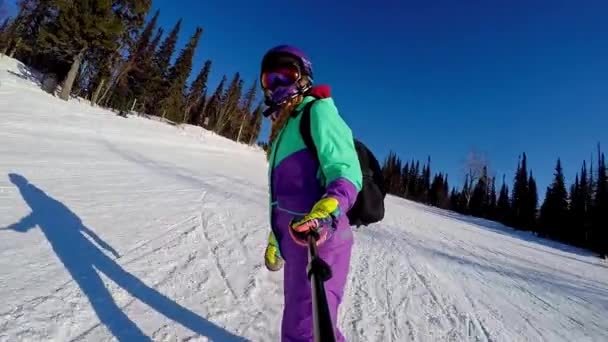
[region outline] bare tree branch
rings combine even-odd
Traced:
[[[488,175],[492,178],[492,173],[490,170],[490,162],[485,152],[481,151],[474,147],[468,153],[466,158],[463,162],[462,170],[464,175],[469,175],[469,181],[475,184],[483,172],[483,168],[486,167],[488,171]]]

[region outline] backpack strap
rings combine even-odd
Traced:
[[[304,107],[302,116],[300,120],[300,126],[299,124],[300,133],[306,146],[314,156],[316,161],[319,162],[318,152],[314,143],[311,132],[311,111],[312,107],[317,100],[315,99],[307,103]]]

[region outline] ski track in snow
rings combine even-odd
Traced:
[[[266,162],[262,151],[235,143],[193,126],[175,127],[144,118],[132,117],[125,119],[76,99],[66,103],[39,90],[30,78],[36,77],[13,59],[0,58],[0,296],[4,304],[0,311],[0,341],[102,341],[125,340],[181,341],[279,341],[282,310],[282,273],[269,273],[262,264],[268,229]],[[355,230],[355,242],[348,285],[339,316],[342,329],[348,341],[608,341],[608,266],[590,253],[509,229],[493,222],[463,216],[388,196],[386,219],[380,224]],[[18,174],[40,190],[32,191],[8,176]]]

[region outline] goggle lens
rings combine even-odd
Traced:
[[[282,67],[277,69],[267,71],[262,74],[261,79],[262,86],[266,89],[273,90],[281,86],[287,86],[291,85],[295,83],[299,80],[300,76],[299,71],[294,67]]]

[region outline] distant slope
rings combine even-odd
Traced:
[[[27,70],[13,59],[0,58],[0,296],[4,304],[0,311],[0,341],[208,340],[278,341],[282,308],[282,275],[264,270],[262,257],[268,226],[266,163],[261,150],[238,144],[191,125],[181,129],[152,120],[134,117],[126,119],[76,100],[67,103],[40,91],[28,76],[18,77]],[[587,252],[514,231],[493,222],[470,218],[391,197],[387,199],[387,218],[380,224],[357,230],[349,284],[340,316],[344,334],[352,341],[607,341],[608,337],[608,267]]]

